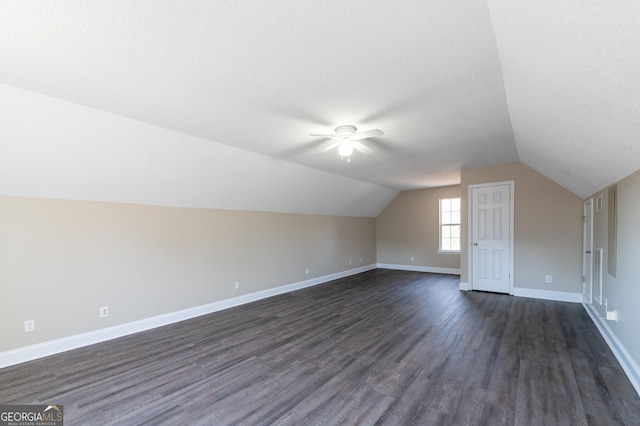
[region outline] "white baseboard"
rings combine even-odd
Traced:
[[[577,303],[582,303],[583,297],[581,293],[576,293],[555,291],[534,289],[522,288],[514,288],[513,296],[539,299]]]
[[[639,396],[640,396],[640,368],[617,337],[613,331],[606,322],[595,309],[591,305],[583,303],[585,309],[598,329],[608,345],[621,365]]]
[[[459,289],[462,291],[470,291],[471,289],[470,283],[464,282],[463,283],[461,280]]]
[[[45,342],[0,353],[0,368],[6,367],[71,350],[155,328],[230,308],[277,295],[313,286],[337,279],[376,269],[376,264],[369,265],[278,287],[186,309],[102,329]]]
[[[408,271],[425,272],[447,274],[460,275],[460,269],[448,268],[433,267],[412,265],[390,264],[378,263],[376,267],[383,269],[388,269]]]

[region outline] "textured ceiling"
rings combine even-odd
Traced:
[[[640,32],[637,23],[640,7],[636,1],[603,2],[594,0],[576,2],[488,0],[401,1],[168,1],[4,1],[0,2],[0,83],[131,119],[190,137],[184,147],[194,158],[212,154],[203,142],[226,145],[266,156],[259,161],[266,167],[250,169],[234,156],[235,165],[258,180],[272,174],[267,157],[297,164],[305,177],[314,169],[370,184],[381,195],[375,206],[399,190],[459,183],[461,169],[522,161],[583,198],[640,168],[639,119]],[[368,157],[355,153],[351,162],[341,161],[336,151],[317,153],[331,141],[307,136],[311,133],[329,133],[340,124],[354,124],[361,130],[381,128],[386,135],[365,141],[376,153]],[[128,154],[124,144],[90,141],[113,158]],[[23,128],[7,122],[0,121],[5,136],[24,138]],[[174,165],[170,153],[161,161],[175,170],[190,170],[187,158]],[[77,135],[56,127],[50,137],[58,142]],[[74,157],[71,150],[59,163],[96,160]],[[161,170],[149,169],[149,178],[165,179]],[[305,179],[295,173],[273,181],[273,186],[287,179]],[[65,107],[65,117],[86,114]],[[288,209],[298,211],[320,211],[308,206]],[[95,123],[95,133],[104,133],[104,124]],[[14,167],[13,180],[20,180],[19,167]],[[368,190],[354,194],[360,200]],[[161,194],[152,202],[163,204]],[[334,185],[325,177],[322,185]],[[339,213],[352,210],[329,208]],[[204,185],[200,196],[211,189]]]
[[[569,1],[539,0],[532,2],[505,0],[488,0],[496,35],[515,140],[521,161],[580,196],[585,198],[640,169],[640,2],[633,0],[613,1]]]

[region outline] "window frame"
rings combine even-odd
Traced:
[[[461,215],[462,210],[461,201],[461,197],[448,197],[446,198],[440,198],[438,205],[438,214],[439,222],[438,227],[439,231],[438,246],[438,254],[461,254]],[[443,200],[458,200],[460,208],[458,212],[460,216],[460,220],[456,223],[443,224],[442,216],[443,216]],[[460,249],[456,250],[447,249],[443,249],[443,227],[445,226],[450,227],[454,226],[458,226],[460,231],[460,235],[457,237],[459,241]],[[454,209],[449,211],[455,211]]]

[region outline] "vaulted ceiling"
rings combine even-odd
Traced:
[[[185,206],[375,216],[398,191],[460,183],[460,170],[520,161],[584,198],[640,168],[640,3],[634,0],[577,2],[492,0],[386,1],[355,0],[221,1],[20,1],[2,0],[0,10],[0,194],[102,200]],[[350,162],[342,161],[336,151],[321,152],[332,140],[307,136],[311,133],[330,133],[340,124],[354,124],[359,130],[382,129],[385,135],[363,141],[376,152],[368,157],[356,152]]]

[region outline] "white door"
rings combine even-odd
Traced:
[[[593,212],[592,199],[588,199],[584,204],[583,245],[583,301],[588,304],[592,304],[593,284],[593,240],[592,235],[593,231],[592,218]]]
[[[510,238],[511,222],[511,184],[497,184],[496,185],[471,187],[471,206],[472,220],[471,229],[472,278],[472,289],[503,293],[511,293],[511,285],[510,268],[512,255]]]

